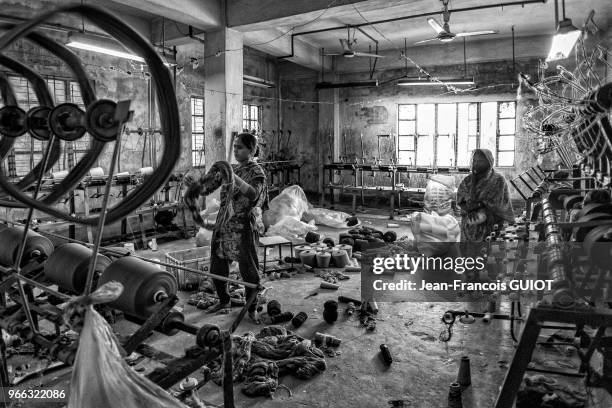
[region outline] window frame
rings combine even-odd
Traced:
[[[257,134],[257,133],[261,132],[262,124],[262,114],[263,110],[262,105],[250,103],[243,103],[243,113],[242,117],[243,131]],[[251,114],[252,108],[256,108],[257,112],[257,118],[253,118]],[[245,108],[246,107],[247,116],[245,119]],[[251,125],[254,123],[257,125],[255,128]],[[244,127],[246,123],[249,126]]]
[[[516,117],[516,110],[517,106],[516,101],[509,100],[507,101],[498,101],[497,106],[497,115],[496,132],[495,167],[508,168],[513,168],[516,163],[516,132],[517,128]],[[507,120],[510,119],[514,119],[514,133],[510,134],[500,134],[500,121],[503,119]],[[514,117],[502,118],[501,115],[501,106],[506,103],[510,103],[514,105]],[[500,137],[513,137],[513,149],[509,150],[500,150]],[[500,162],[499,157],[499,153],[507,153],[512,151],[513,157],[512,164],[508,165],[499,165]]]
[[[409,152],[414,156],[413,166],[438,167],[448,167],[445,165],[438,163],[438,137],[447,135],[440,135],[438,127],[439,115],[439,105],[455,104],[455,132],[450,135],[453,151],[451,155],[453,162],[453,166],[457,166],[459,155],[458,145],[459,139],[460,104],[467,104],[467,136],[468,145],[474,143],[474,149],[480,148],[482,135],[481,122],[481,105],[487,101],[468,102],[439,102],[397,103],[397,125],[396,154],[399,159],[401,152]],[[495,146],[495,167],[508,168],[514,167],[516,162],[516,101],[508,100],[498,100],[497,103]],[[420,135],[418,132],[419,119],[418,110],[419,105],[431,105],[434,105],[434,135]],[[433,137],[432,147],[432,164],[426,165],[417,164],[419,161],[418,152],[419,136],[426,137],[424,136]],[[500,119],[514,119],[515,125],[513,134],[500,134]],[[414,121],[415,135],[408,135],[400,134],[400,123],[404,121]],[[510,103],[514,104],[514,117],[502,118],[500,111],[502,104]],[[511,150],[500,150],[500,137],[510,137],[514,137],[514,148]],[[414,117],[411,119],[406,119],[400,118],[400,107],[410,105],[414,106]],[[499,153],[513,152],[513,163],[510,165],[499,166]],[[414,136],[413,146],[415,150],[404,149],[400,149],[400,138]],[[470,127],[471,122],[475,122],[475,134],[471,134]],[[475,117],[470,116],[470,107],[475,105]]]
[[[204,127],[205,115],[205,104],[204,97],[197,95],[190,95],[190,106],[191,130],[190,134],[191,146],[191,160],[193,168],[205,168],[205,131]],[[194,128],[195,118],[202,118],[202,127],[201,131],[196,131]],[[194,103],[197,101],[201,101],[202,106],[202,110],[201,114],[194,112]],[[201,141],[201,149],[196,148],[199,141]]]

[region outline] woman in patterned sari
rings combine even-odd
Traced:
[[[260,283],[257,249],[259,235],[263,233],[262,213],[267,201],[266,177],[263,169],[253,159],[257,149],[257,138],[249,133],[241,133],[236,138],[233,145],[234,156],[238,164],[230,165],[223,161],[214,163],[208,173],[190,186],[185,196],[185,202],[192,213],[196,222],[205,227],[210,227],[200,216],[197,202],[199,195],[207,195],[221,187],[219,212],[214,226],[211,247],[211,273],[228,278],[230,262],[234,261],[238,262],[240,274],[245,282],[256,284]],[[231,303],[226,281],[213,279],[219,302],[208,309],[208,312],[229,311]],[[256,301],[248,308],[249,316],[254,322],[259,323],[256,312],[257,303]],[[245,293],[247,299],[257,290],[247,287]]]
[[[504,177],[493,169],[494,160],[491,151],[487,149],[474,149],[472,157],[471,174],[463,179],[457,191],[457,203],[461,210],[462,217],[461,222],[461,242],[482,242],[493,231],[496,224],[500,226],[505,221],[513,222],[514,218],[513,211],[509,195],[509,189]],[[478,220],[479,216],[483,218]]]

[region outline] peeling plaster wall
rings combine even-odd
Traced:
[[[318,94],[315,88],[318,77],[317,72],[289,62],[281,63],[281,93],[283,100],[281,104],[281,129],[285,131],[283,143],[295,158],[299,164],[303,164],[301,171],[301,182],[305,191],[310,192],[317,192],[319,183],[319,174],[322,170],[322,164],[319,159],[322,146],[318,143],[319,127],[319,111],[321,107],[318,103]],[[291,138],[288,144],[287,141],[287,130],[291,130]]]

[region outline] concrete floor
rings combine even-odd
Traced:
[[[278,389],[273,399],[245,397],[240,391],[240,383],[235,386],[236,407],[389,407],[389,400],[403,400],[406,407],[431,408],[447,407],[448,385],[456,379],[461,355],[470,356],[472,385],[463,392],[463,406],[469,408],[488,408],[492,407],[514,352],[514,344],[510,335],[508,321],[494,321],[487,326],[479,321],[471,325],[455,324],[452,340],[447,343],[440,342],[437,337],[445,327],[440,319],[445,310],[482,311],[482,304],[450,303],[379,303],[377,326],[375,332],[367,333],[356,317],[348,319],[343,314],[335,324],[327,324],[322,318],[323,303],[340,295],[360,298],[360,273],[349,273],[350,279],[342,282],[339,291],[319,289],[321,279],[310,273],[302,273],[288,279],[269,281],[264,279],[263,284],[270,288],[265,297],[280,300],[283,311],[306,312],[310,317],[296,333],[310,339],[316,332],[325,332],[343,339],[335,357],[326,357],[328,370],[312,379],[303,381],[289,376],[281,378],[279,382],[291,389],[291,397],[286,389]],[[206,314],[182,300],[179,304],[190,324],[214,323],[227,329],[240,309],[234,307],[230,315]],[[194,336],[182,333],[169,337],[156,333],[147,342],[157,348],[177,356],[182,355],[184,349],[195,344]],[[141,255],[162,260],[166,252],[193,247],[194,239],[159,244],[159,251],[143,251]],[[222,389],[211,382],[200,388],[199,395],[205,402],[223,407]],[[385,215],[368,214],[359,217],[364,224],[386,231],[388,221]],[[380,357],[379,346],[384,343],[389,345],[394,361],[390,367],[385,366]],[[262,328],[244,319],[236,333],[257,332]],[[596,391],[593,407],[611,407],[612,403]],[[411,234],[408,223],[396,220],[398,237]],[[567,358],[558,353],[549,351],[539,358],[546,360],[562,360]],[[344,231],[322,227],[319,232],[334,238]],[[573,388],[584,391],[584,385],[578,380],[568,383]],[[139,365],[147,372],[154,366],[146,360]],[[319,295],[305,299],[307,295],[316,291]],[[503,311],[508,305],[502,304]]]
[[[323,302],[342,295],[360,299],[360,273],[348,273],[350,279],[342,282],[339,290],[327,290],[318,288],[321,280],[312,273],[303,273],[288,279],[270,281],[264,279],[263,284],[270,288],[265,297],[279,300],[283,311],[306,312],[310,317],[296,332],[303,337],[312,338],[315,332],[323,332],[341,338],[342,342],[335,357],[326,357],[328,367],[325,372],[312,379],[305,381],[287,376],[278,381],[291,390],[291,397],[286,389],[277,389],[274,399],[245,397],[240,391],[240,384],[236,385],[235,396],[237,407],[378,407],[389,406],[389,400],[402,400],[407,407],[432,408],[446,407],[449,384],[456,379],[461,356],[468,355],[471,361],[472,385],[463,392],[464,408],[492,408],[514,352],[514,346],[507,321],[493,321],[489,326],[477,321],[471,325],[455,324],[452,340],[447,343],[440,342],[437,337],[445,327],[439,319],[446,310],[460,310],[483,311],[484,305],[477,303],[380,303],[376,330],[370,333],[361,328],[357,317],[348,319],[343,315],[331,326],[322,319]],[[208,315],[185,303],[184,312],[189,322],[200,325],[206,322],[214,322],[228,328],[240,309],[233,307],[231,315]],[[193,344],[193,337],[180,334],[171,338],[156,335],[155,344],[160,348],[176,353]],[[358,215],[364,224],[385,231],[389,221],[384,212],[372,211],[367,215]],[[222,406],[222,389],[211,382],[200,390],[199,395],[208,402]],[[161,246],[159,252],[145,251],[143,255],[163,259],[161,251],[175,250],[192,246],[191,241],[177,241]],[[389,345],[394,361],[389,368],[382,361],[378,347],[383,343]],[[260,330],[262,326],[253,325],[246,318],[237,329],[237,334]],[[400,220],[390,221],[401,225],[395,229],[399,237],[411,234],[409,224]],[[319,232],[336,240],[341,230],[319,226]],[[548,353],[543,359],[564,359],[565,357]],[[576,381],[571,386],[583,390],[583,385]],[[509,305],[501,304],[502,311],[508,312]],[[305,298],[309,293],[318,292],[317,296]]]

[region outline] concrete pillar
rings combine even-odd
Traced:
[[[233,160],[231,153],[232,132],[240,132],[242,128],[243,80],[243,34],[237,31],[225,28],[220,30],[208,33],[205,38],[205,52],[207,56],[204,61],[205,77],[205,143],[206,147],[205,156],[205,161],[207,169],[218,160],[227,160],[228,156]],[[213,56],[219,51],[220,56]]]
[[[340,150],[340,123],[339,100],[339,89],[323,89],[318,91],[318,99],[320,103],[319,110],[319,125],[318,156],[321,170],[319,173],[319,193],[323,185],[329,183],[328,174],[322,171],[323,165],[330,162],[334,162],[339,160]],[[331,79],[326,78],[327,82]]]

